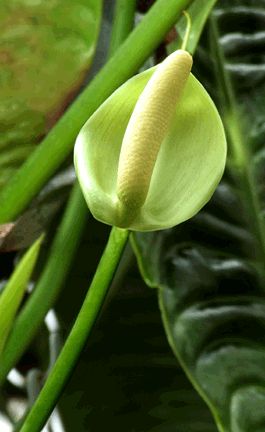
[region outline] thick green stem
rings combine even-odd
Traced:
[[[129,231],[113,227],[105,250],[103,254],[89,290],[77,319],[69,336],[37,400],[25,421],[23,426],[20,432],[39,432],[43,428],[69,378],[71,373],[93,327],[112,281],[122,253],[129,235]]]
[[[74,187],[61,223],[49,254],[49,258],[44,270],[35,288],[30,297],[15,321],[10,335],[2,355],[0,367],[0,385],[2,385],[9,371],[17,362],[27,347],[36,335],[48,311],[54,303],[62,287],[76,252],[87,219],[88,211],[87,206],[77,181]]]
[[[71,261],[73,260],[75,250],[87,219],[88,210],[79,186],[78,182],[75,183],[64,217],[53,245],[51,256],[40,280],[14,325],[12,335],[5,353],[4,361],[1,365],[0,372],[0,381],[4,379],[9,370],[16,362],[20,356],[37,332],[47,312],[54,302],[61,288],[69,269]],[[132,23],[133,21],[134,12],[131,8],[131,13],[127,15],[126,20]],[[23,419],[17,426],[17,431],[21,428],[27,415]],[[135,3],[135,0],[128,0],[128,2]],[[20,343],[18,348],[17,344],[18,339]],[[124,38],[128,35],[123,34]],[[34,325],[31,324],[34,319]],[[119,38],[120,43],[123,41]]]
[[[77,135],[84,123],[105,100],[111,94],[122,84],[135,73],[173,26],[184,9],[190,4],[192,0],[158,0],[149,11],[141,22],[133,31],[100,72],[72,105],[52,130],[0,192],[0,224],[15,220],[19,215],[29,204],[33,198],[40,190],[59,167],[64,160],[71,152]]]
[[[116,0],[115,8],[115,12],[113,24],[112,28],[111,41],[109,52],[109,57],[111,57],[117,50],[120,46],[123,41],[127,38],[133,27],[133,20],[127,19],[134,15],[136,0]]]
[[[43,273],[32,294],[13,325],[13,329],[3,355],[0,366],[0,385],[2,385],[9,371],[16,364],[20,357],[36,335],[49,309],[53,305],[61,290],[77,248],[88,216],[88,209],[77,181],[74,187],[62,221],[54,241],[49,258]],[[126,21],[132,24],[134,15],[133,6],[127,12]],[[114,35],[119,39],[119,43],[122,43],[121,35]],[[124,30],[122,33],[124,39],[128,36]],[[127,0],[128,3],[135,4],[135,0]],[[128,32],[131,26],[128,23],[126,27]],[[34,320],[34,325],[31,324]]]

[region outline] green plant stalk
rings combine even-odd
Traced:
[[[87,295],[71,332],[38,398],[22,427],[21,432],[40,432],[46,422],[63,390],[92,329],[108,291],[129,235],[129,231],[113,227],[106,247],[95,274]]]
[[[73,188],[71,196],[52,248],[52,252],[40,280],[14,325],[11,340],[8,345],[0,370],[0,383],[2,382],[9,371],[15,364],[30,342],[32,341],[49,309],[53,304],[60,291],[67,274],[72,261],[86,222],[87,221],[88,209],[77,181]],[[130,14],[127,13],[126,20],[132,24],[134,15],[134,9],[130,7]],[[121,34],[124,39],[128,34],[124,31],[112,37],[119,38],[119,43],[122,44]],[[57,275],[58,259],[61,256],[59,270],[65,269]],[[20,421],[17,430],[22,426],[23,421]],[[134,4],[136,0],[127,0],[128,2]],[[32,326],[32,317],[34,317],[34,326]],[[17,344],[17,340],[21,341],[18,348]],[[127,24],[126,28],[129,31],[130,26]]]
[[[194,55],[198,43],[202,32],[206,22],[217,0],[196,0],[188,7],[186,11],[189,14],[191,22],[190,36],[187,42],[186,50],[192,55]],[[182,16],[179,20],[176,26],[178,37],[167,46],[167,51],[169,55],[176,50],[181,48],[186,32],[186,17]]]
[[[112,29],[110,46],[109,53],[109,58],[115,53],[122,43],[127,37],[131,31],[133,27],[133,20],[129,19],[132,15],[134,16],[136,0],[116,0],[114,18]]]
[[[40,190],[59,167],[72,150],[77,135],[83,125],[108,96],[135,73],[173,26],[184,9],[190,4],[193,0],[158,0],[152,7],[138,26],[133,31],[104,67],[80,96],[71,106],[52,130],[0,192],[0,224],[15,220],[21,212],[25,210],[33,198]]]
[[[241,129],[240,122],[239,112],[234,95],[229,75],[224,66],[225,60],[222,49],[218,42],[219,34],[216,19],[213,15],[211,18],[211,25],[212,35],[211,39],[212,45],[212,50],[215,56],[217,73],[220,89],[220,94],[223,112],[222,117],[229,140],[229,156],[227,166],[239,187],[240,192],[240,196],[244,204],[248,211],[248,222],[253,234],[258,240],[258,245],[255,252],[256,256],[256,260],[264,265],[265,261],[265,228],[261,209],[250,165],[252,157]]]
[[[181,48],[183,50],[187,50],[187,46],[190,38],[190,36],[192,25],[191,19],[189,13],[187,11],[183,11],[184,14],[187,20],[187,24],[186,31]]]
[[[27,347],[36,335],[48,311],[54,303],[59,293],[66,278],[80,240],[87,219],[88,211],[87,206],[80,189],[78,181],[74,186],[61,223],[53,243],[46,266],[41,276],[28,300],[15,321],[11,332],[2,355],[0,366],[0,385],[2,385],[11,368],[15,365]]]

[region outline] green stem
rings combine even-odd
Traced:
[[[104,67],[80,96],[71,106],[52,130],[0,192],[0,224],[15,220],[19,215],[29,204],[33,198],[40,190],[59,167],[72,150],[77,135],[83,125],[87,120],[104,101],[111,94],[122,84],[134,74],[174,25],[182,11],[190,4],[193,0],[157,0],[141,22],[133,31]]]
[[[133,27],[133,20],[127,18],[134,16],[136,0],[116,0],[115,9],[114,19],[112,28],[110,48],[109,51],[109,58],[115,53],[122,43],[127,37],[131,31]]]
[[[192,24],[190,16],[188,12],[187,11],[183,11],[187,20],[187,25],[185,35],[181,48],[183,50],[187,50],[187,46],[188,44],[191,31]]]
[[[14,326],[11,342],[9,346],[10,351],[6,353],[8,361],[4,366],[3,374],[3,378],[8,371],[25,349],[27,344],[32,340],[42,322],[43,319],[57,296],[73,257],[73,244],[71,240],[71,234],[75,234],[76,245],[82,233],[87,218],[88,210],[79,186],[78,182],[76,182],[64,216],[64,221],[59,229],[58,234],[55,240],[51,257],[39,283],[30,298]],[[61,274],[57,275],[58,257],[61,257],[61,262],[59,268],[67,270]],[[133,22],[134,10],[131,8],[131,13],[126,16],[127,21]],[[16,426],[16,430],[20,430],[28,414],[28,412],[21,421]],[[19,349],[16,349],[16,342],[19,337],[20,343]],[[32,317],[34,317],[34,326],[31,325],[32,321]],[[127,0],[128,2],[135,3],[135,0]],[[69,258],[69,250],[67,246],[71,246]],[[123,31],[124,39],[127,35]],[[68,263],[64,260],[68,258]],[[123,41],[119,38],[120,43]],[[23,336],[27,335],[23,340]]]
[[[93,327],[112,281],[122,253],[129,235],[129,231],[113,227],[106,247],[82,307],[71,332],[37,400],[25,421],[23,426],[20,432],[39,432],[44,426],[68,380],[78,358],[82,350]]]
[[[49,259],[41,276],[28,300],[15,321],[11,332],[2,355],[0,367],[0,385],[2,385],[9,371],[17,362],[27,347],[36,335],[48,311],[54,303],[62,287],[67,275],[72,261],[74,257],[87,219],[88,211],[87,206],[77,181],[73,188],[66,210],[49,254]]]

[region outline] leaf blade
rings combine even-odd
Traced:
[[[43,233],[33,244],[22,258],[11,276],[0,297],[0,358],[12,326],[13,321],[21,302],[36,262],[39,253],[40,247],[44,237]]]

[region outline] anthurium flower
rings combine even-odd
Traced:
[[[75,165],[79,182],[90,210],[96,219],[110,225],[140,231],[150,231],[169,228],[190,218],[195,214],[208,202],[221,178],[224,170],[226,157],[226,141],[223,126],[216,107],[207,92],[195,77],[191,74],[192,58],[185,50],[178,50],[172,54],[160,65],[150,69],[130,79],[112,94],[87,121],[78,135],[75,147]]]

